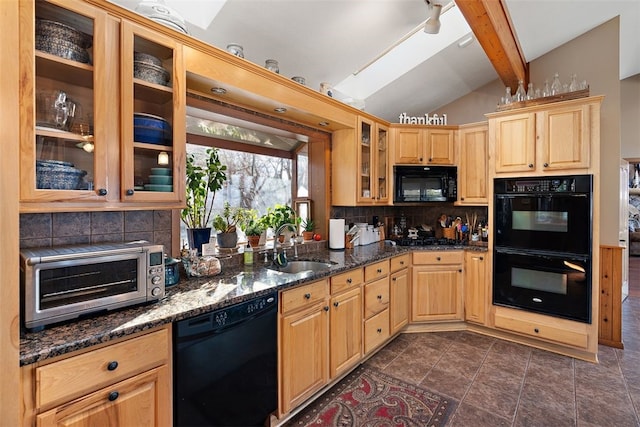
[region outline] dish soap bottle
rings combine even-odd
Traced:
[[[247,265],[252,265],[254,261],[253,253],[253,249],[248,242],[247,245],[244,251],[244,264]]]

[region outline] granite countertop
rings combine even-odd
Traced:
[[[156,302],[119,310],[110,313],[46,328],[38,332],[22,332],[20,339],[20,365],[23,366],[139,332],[229,306],[273,291],[292,287],[397,255],[418,250],[470,250],[487,251],[486,247],[454,246],[401,247],[378,243],[340,251],[323,250],[301,256],[304,260],[330,261],[333,265],[328,271],[311,274],[307,273],[289,274],[267,269],[261,257],[256,256],[256,263],[251,266],[224,268],[220,275],[204,278],[182,278],[178,285],[167,288],[165,297]]]

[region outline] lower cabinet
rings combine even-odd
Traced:
[[[412,321],[416,322],[440,320],[463,320],[463,314],[463,251],[424,251],[413,253],[412,281]]]
[[[364,326],[364,355],[368,354],[387,340],[390,336],[389,305],[390,298],[389,287],[389,275],[390,265],[389,260],[384,260],[365,267],[364,304],[363,314]]]
[[[329,382],[329,285],[327,279],[282,292],[280,301],[279,338],[279,415],[286,414]]]
[[[335,378],[357,364],[360,360],[362,356],[362,296],[360,282],[354,288],[331,297],[330,312],[330,377]]]
[[[486,315],[487,297],[489,293],[487,274],[488,256],[488,252],[482,252],[466,251],[464,258],[465,277],[464,284],[464,298],[465,302],[464,306],[465,320],[480,324],[485,324],[486,320]]]
[[[48,363],[29,365],[22,368],[23,388],[25,407],[25,425],[90,427],[102,425],[143,426],[172,425],[171,337],[170,325],[158,330],[89,351],[76,353],[64,358]]]
[[[410,254],[405,254],[391,259],[390,292],[390,310],[389,314],[390,320],[390,332],[392,336],[409,323],[410,301],[410,279],[409,268],[411,260]]]

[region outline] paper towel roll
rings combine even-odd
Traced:
[[[345,247],[345,219],[329,219],[329,249],[336,250],[343,250]]]

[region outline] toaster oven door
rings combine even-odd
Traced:
[[[69,260],[34,265],[33,284],[24,290],[27,294],[32,290],[32,296],[25,295],[25,322],[27,327],[33,327],[77,317],[83,314],[125,306],[146,300],[146,274],[144,264],[144,257],[142,253],[128,253],[130,254],[107,255],[96,258]]]

